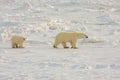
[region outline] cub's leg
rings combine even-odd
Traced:
[[[16,43],[12,44],[12,48],[16,48],[16,44],[14,44]]]
[[[20,42],[19,41],[18,48],[24,48],[23,45],[23,44],[24,43]]]
[[[65,48],[69,48],[66,44],[66,42],[62,42],[63,47]]]
[[[17,43],[13,43],[12,46],[12,48],[18,48],[18,47]]]
[[[15,48],[15,43],[12,43],[12,48]]]

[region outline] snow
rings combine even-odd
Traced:
[[[120,80],[120,24],[120,9],[119,0],[62,0],[0,0],[0,57],[0,80]],[[82,32],[88,35],[89,39],[84,39],[78,40],[78,45],[79,49],[63,49],[60,44],[58,49],[53,49],[53,45],[55,37],[58,33],[65,31],[69,32],[72,31]],[[27,38],[27,42],[25,44],[25,48],[21,49],[12,49],[10,40],[12,35],[16,35],[15,34],[23,36]]]

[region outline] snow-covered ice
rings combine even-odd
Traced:
[[[0,0],[0,80],[120,80],[120,4],[120,0]],[[73,31],[82,32],[88,35],[89,39],[82,39],[77,42],[79,49],[63,49],[60,44],[58,49],[53,49],[53,45],[56,34],[63,31],[69,31],[67,32]],[[16,35],[15,34],[23,36],[27,38],[27,42],[25,44],[25,48],[21,49],[12,49],[10,40],[12,35]]]

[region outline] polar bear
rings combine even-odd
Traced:
[[[14,36],[13,35],[11,39],[12,47],[13,48],[23,48],[23,44],[26,40],[27,39],[21,36],[15,35]]]
[[[88,38],[89,37],[85,34],[76,32],[63,32],[59,33],[56,37],[55,42],[53,46],[54,48],[58,48],[56,47],[61,43],[64,48],[69,48],[66,44],[66,42],[69,42],[71,44],[71,48],[77,49],[79,47],[76,47],[76,43],[78,39],[84,38]]]

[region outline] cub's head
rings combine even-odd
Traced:
[[[78,33],[77,35],[78,39],[83,38],[88,38],[88,36],[87,35],[82,33]]]
[[[22,40],[23,38],[23,42],[27,41],[25,40],[27,39],[23,37]]]

